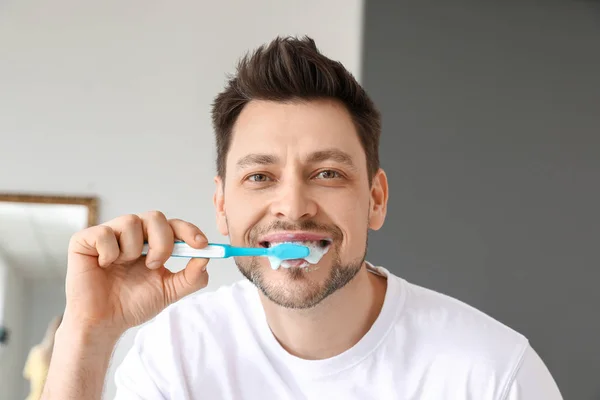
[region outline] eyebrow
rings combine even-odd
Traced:
[[[331,161],[346,165],[347,166],[354,169],[356,168],[350,155],[338,149],[327,149],[311,153],[307,158],[306,161],[311,164],[327,161]],[[279,158],[276,156],[268,154],[263,154],[253,153],[245,156],[238,160],[236,164],[237,168],[240,169],[255,165],[271,165],[279,163]]]
[[[240,159],[236,164],[237,168],[240,169],[250,166],[255,165],[270,165],[278,163],[278,158],[275,156],[267,154],[248,154]]]
[[[350,155],[340,150],[336,149],[325,149],[327,150],[318,151],[310,154],[306,161],[309,163],[317,163],[325,161],[333,161],[338,163],[343,164],[351,168],[355,168],[355,166]]]

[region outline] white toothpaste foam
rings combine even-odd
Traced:
[[[284,243],[302,245],[308,247],[310,251],[308,256],[303,259],[305,262],[300,265],[301,268],[304,268],[311,264],[317,264],[328,251],[331,245],[323,247],[316,243],[311,241],[307,242],[286,242],[278,243],[273,246],[277,246]],[[288,260],[282,260],[276,257],[268,257],[272,269],[277,270],[281,266],[285,268],[290,268],[291,266]]]

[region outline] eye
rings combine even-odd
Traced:
[[[316,176],[317,179],[323,179],[327,180],[332,179],[341,178],[341,174],[336,171],[332,170],[324,170],[319,172]]]
[[[263,174],[253,174],[249,176],[246,179],[252,182],[256,182],[258,183],[265,182],[269,181],[269,177],[267,175]]]

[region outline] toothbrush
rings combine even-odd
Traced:
[[[171,257],[194,258],[226,258],[236,256],[257,256],[274,257],[281,260],[300,259],[307,257],[310,253],[310,249],[305,246],[288,243],[283,243],[269,248],[237,247],[225,244],[216,244],[210,243],[202,249],[193,248],[182,241],[175,241]],[[145,242],[141,255],[147,255],[150,246]]]

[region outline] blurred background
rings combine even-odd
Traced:
[[[343,63],[366,88],[384,114],[381,158],[391,183],[389,217],[383,229],[371,235],[368,259],[415,283],[460,298],[527,336],[550,369],[566,399],[600,399],[600,289],[600,259],[600,1],[361,1],[357,0],[303,1],[106,1],[102,2],[7,0],[0,2],[0,396],[1,400],[25,399],[31,391],[26,364],[47,350],[48,339],[64,308],[64,278],[68,237],[80,228],[125,214],[156,209],[197,224],[212,241],[226,240],[216,230],[212,203],[215,152],[209,113],[211,103],[243,53],[279,35],[311,35],[325,54]],[[211,262],[209,291],[242,278],[231,261]],[[134,328],[119,341],[106,384],[105,399],[114,397],[113,373],[132,343]],[[170,269],[183,267],[171,261]]]

